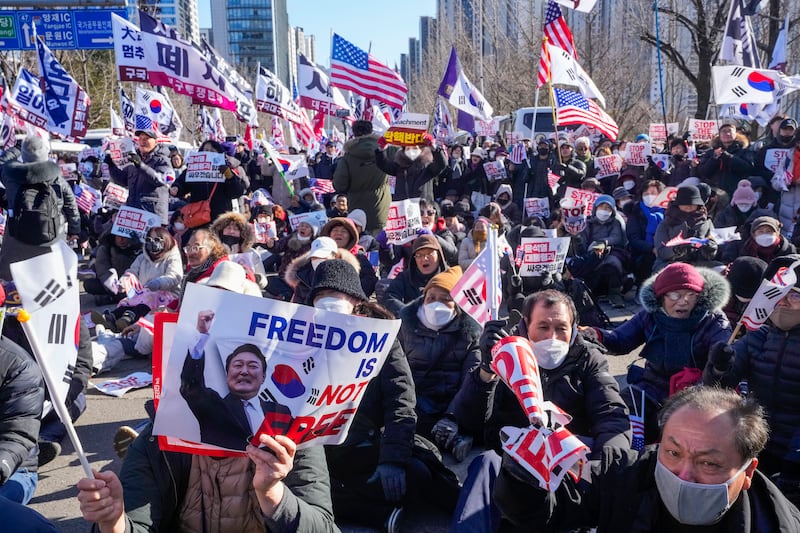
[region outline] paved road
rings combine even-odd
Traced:
[[[90,387],[87,396],[87,410],[75,426],[92,467],[98,470],[112,470],[119,473],[122,461],[114,454],[112,438],[119,425],[134,425],[146,417],[143,407],[145,401],[152,397],[152,389],[143,389],[129,392],[121,398],[107,396]],[[83,476],[83,471],[70,443],[65,439],[63,454],[40,470],[38,488],[30,506],[57,524],[60,530],[67,533],[86,532],[90,527],[80,516],[76,495],[75,483]],[[447,530],[449,517],[434,509],[413,509],[408,509],[403,524],[403,531],[429,533]],[[96,382],[122,377],[137,371],[149,371],[149,361],[128,359],[121,362],[112,372],[91,381]],[[612,372],[622,384],[627,370],[627,366],[636,356],[609,357]],[[452,464],[452,459],[448,456],[446,460],[462,481],[470,460],[480,452],[474,451],[462,464]],[[638,309],[633,303],[623,311],[606,310],[614,321],[625,320]],[[373,530],[341,524],[344,533],[366,533]],[[90,301],[86,295],[82,295],[82,309],[88,309]]]

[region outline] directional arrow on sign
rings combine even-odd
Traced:
[[[92,38],[91,41],[93,43],[100,44],[104,43],[108,44],[112,44],[113,42],[113,37],[109,37],[105,38]]]
[[[32,46],[31,40],[30,39],[30,35],[29,31],[30,27],[27,23],[27,22],[22,25],[22,27],[24,34],[26,48]]]

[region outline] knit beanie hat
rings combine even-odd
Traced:
[[[768,266],[766,262],[757,257],[743,256],[734,260],[728,268],[727,278],[735,295],[744,298],[752,298],[760,285],[764,273]]]
[[[678,188],[675,199],[676,205],[681,206],[697,205],[700,206],[704,205],[704,202],[697,187],[689,185],[690,186],[683,186]]]
[[[349,241],[346,246],[341,246],[349,250],[358,243],[359,234],[353,221],[348,218],[342,217],[336,217],[331,219],[325,224],[319,234],[325,236],[330,236],[331,231],[337,226],[341,226],[349,233],[350,237]]]
[[[363,230],[366,228],[367,219],[366,214],[363,210],[359,209],[355,209],[349,213],[348,212],[347,218],[351,220],[354,223]]]
[[[752,205],[756,203],[757,199],[750,181],[746,179],[741,179],[738,184],[737,187],[732,196],[731,204],[736,206],[745,205]]]
[[[21,147],[21,156],[23,163],[41,162],[48,160],[50,149],[50,145],[49,141],[34,135],[29,135],[23,140]]]
[[[434,276],[426,285],[424,289],[425,294],[431,287],[438,287],[445,290],[449,293],[454,287],[463,274],[462,270],[460,266],[455,266]]]
[[[659,298],[669,292],[681,290],[690,290],[698,293],[702,291],[704,286],[704,279],[701,273],[691,265],[679,262],[668,265],[657,276],[654,283],[654,289],[656,297]]]
[[[319,264],[314,272],[310,301],[313,302],[317,295],[324,290],[333,290],[353,297],[361,301],[365,301],[368,299],[364,292],[360,282],[359,275],[356,270],[351,264],[344,260],[338,259],[330,259]]]

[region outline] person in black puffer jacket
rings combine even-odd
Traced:
[[[433,180],[447,168],[447,161],[442,147],[433,147],[433,137],[426,133],[423,146],[411,146],[396,152],[392,162],[386,158],[384,151],[379,149],[375,151],[375,159],[377,167],[387,174],[396,177],[395,191],[391,198],[396,201],[412,198],[423,198],[432,202],[434,198],[433,187]],[[382,138],[378,140],[379,145],[385,147],[385,141],[381,142]]]
[[[721,385],[734,388],[743,380],[747,381],[749,391],[764,407],[770,419],[770,438],[760,458],[759,469],[769,475],[780,473],[778,485],[788,488],[795,503],[800,502],[800,296],[797,283],[788,294],[779,300],[767,323],[757,330],[749,331],[729,347],[723,343],[713,347],[704,374],[704,383],[711,385]],[[790,268],[800,257],[796,254],[777,258],[770,263],[763,275],[763,279],[770,279],[782,268]],[[800,268],[795,268],[795,273],[800,274]]]
[[[0,388],[0,496],[26,505],[33,495],[37,482],[38,453],[37,442],[45,394],[41,373],[33,358],[14,342],[2,337],[0,341],[0,374],[2,381]]]
[[[432,277],[448,268],[440,245],[436,237],[430,234],[424,234],[416,237],[412,245],[412,257],[406,262],[404,270],[393,280],[379,302],[396,315],[400,314],[401,309],[421,296],[424,287]]]

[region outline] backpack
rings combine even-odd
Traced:
[[[14,205],[14,213],[11,223],[12,236],[23,243],[34,245],[39,245],[55,240],[59,233],[60,216],[59,197],[50,183],[35,183],[22,185],[17,193]]]

